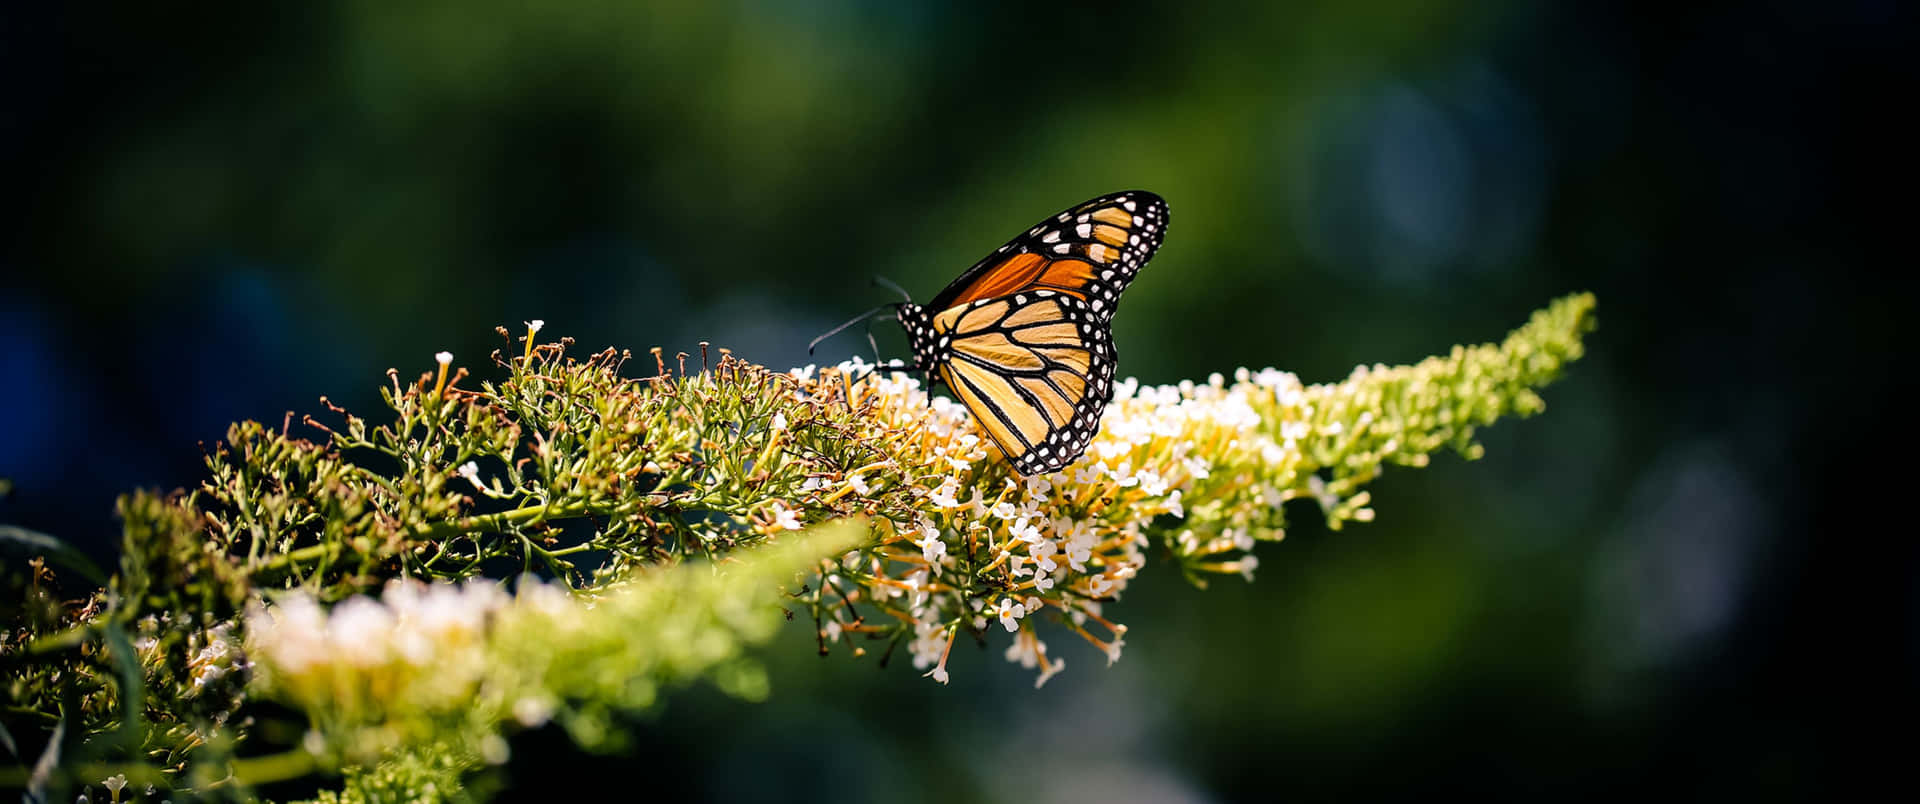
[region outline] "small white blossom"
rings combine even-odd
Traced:
[[[778,501],[773,501],[774,522],[777,527],[787,530],[799,530],[803,525],[796,510],[788,508]]]
[[[1017,621],[1026,615],[1026,609],[1023,605],[1016,603],[1011,598],[1002,598],[996,609],[998,618],[1006,630],[1010,632],[1018,630],[1019,626]]]
[[[1036,679],[1034,686],[1037,689],[1041,688],[1049,679],[1056,675],[1064,669],[1066,663],[1064,659],[1055,659],[1042,668],[1040,673]]]
[[[449,351],[442,351],[435,354],[435,360],[442,366],[447,366],[453,361],[453,354]]]
[[[1155,472],[1148,470],[1144,470],[1137,475],[1140,489],[1149,496],[1157,497],[1164,496],[1168,489],[1168,483],[1162,476]]]
[[[1185,519],[1185,512],[1182,500],[1182,490],[1174,490],[1162,505],[1166,513],[1170,513],[1177,517]]]
[[[556,708],[552,702],[542,697],[529,696],[518,699],[514,704],[512,710],[515,721],[525,728],[536,728],[547,723]]]
[[[1339,496],[1330,490],[1327,484],[1318,474],[1308,476],[1309,489],[1318,501],[1324,511],[1332,511],[1339,503]]]
[[[477,462],[469,461],[459,465],[457,472],[459,476],[468,480],[476,490],[483,493],[487,491],[479,478]]]
[[[923,537],[913,542],[922,549],[923,558],[931,565],[937,565],[947,554],[946,544],[941,538],[940,530],[929,522],[919,530]]]
[[[1252,582],[1254,573],[1258,566],[1259,562],[1257,556],[1251,555],[1247,555],[1237,560],[1239,571],[1246,581]]]
[[[958,479],[953,477],[949,477],[929,496],[929,500],[937,509],[946,510],[960,507],[962,503],[955,496],[958,490]]]
[[[530,335],[537,335],[543,329],[545,324],[544,320],[538,319],[524,322],[528,330]]]

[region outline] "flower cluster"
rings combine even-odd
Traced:
[[[280,691],[290,703],[316,709],[328,706],[346,709],[378,708],[388,701],[405,701],[409,706],[440,707],[465,699],[486,669],[485,634],[486,621],[509,604],[538,605],[550,602],[544,583],[525,583],[517,601],[494,582],[476,580],[458,584],[426,584],[410,579],[394,579],[378,599],[356,595],[326,610],[309,592],[297,590],[277,597],[270,608],[257,601],[247,612],[248,651],[264,669],[262,683]]]
[[[1365,485],[1388,463],[1423,467],[1434,450],[1451,445],[1470,458],[1479,455],[1472,431],[1509,413],[1530,414],[1544,408],[1533,388],[1552,379],[1563,364],[1579,357],[1592,298],[1576,295],[1541,313],[1502,343],[1460,349],[1411,367],[1361,367],[1340,383],[1306,385],[1290,373],[1268,369],[1158,387],[1120,381],[1095,439],[1081,459],[1053,474],[1023,478],[1010,473],[961,406],[926,394],[917,381],[901,373],[878,375],[858,360],[833,369],[795,371],[799,395],[831,405],[842,395],[900,435],[885,475],[918,501],[909,514],[886,520],[873,545],[849,554],[824,574],[812,600],[824,647],[860,636],[906,641],[915,666],[944,683],[951,644],[959,633],[1015,632],[1007,659],[1037,670],[1040,685],[1062,668],[1033,625],[1044,618],[1095,647],[1110,663],[1120,656],[1127,627],[1108,618],[1106,609],[1146,565],[1145,551],[1157,540],[1196,583],[1221,574],[1252,578],[1258,564],[1254,545],[1284,537],[1283,502],[1303,498],[1315,501],[1330,527],[1374,517]],[[837,477],[810,477],[804,508],[830,516],[829,501],[868,498],[879,479],[857,471]],[[777,513],[783,528],[804,518],[783,505]]]
[[[651,704],[659,686],[707,676],[733,693],[754,697],[765,694],[765,679],[739,660],[743,644],[767,639],[781,621],[778,590],[821,556],[856,544],[866,529],[856,521],[817,528],[719,568],[689,565],[655,571],[584,594],[527,575],[511,595],[494,582],[434,583],[395,579],[378,598],[357,595],[327,609],[303,590],[284,593],[251,606],[246,616],[247,650],[259,666],[255,690],[308,712],[315,727],[308,747],[348,758],[374,758],[423,740],[459,735],[469,751],[490,762],[505,760],[502,726],[537,727],[557,718],[586,743],[609,731],[608,712]]]

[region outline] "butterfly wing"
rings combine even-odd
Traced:
[[[1097,319],[1110,320],[1119,296],[1162,242],[1168,218],[1168,207],[1158,195],[1144,191],[1125,191],[1095,198],[1058,213],[1005,244],[965,272],[926,306],[938,312],[976,301],[1009,296],[1024,290],[1048,289],[1083,299]]]
[[[1093,311],[1093,303],[1081,296],[1049,288],[1023,290],[1006,297],[981,299],[945,309],[931,318],[931,330],[948,345],[934,365],[942,382],[963,402],[1021,475],[1055,471],[1081,456],[1094,434],[1110,394],[1116,356],[1107,320]]]

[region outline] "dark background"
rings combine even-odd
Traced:
[[[1155,383],[1268,364],[1331,381],[1357,363],[1412,361],[1458,342],[1492,341],[1558,294],[1596,291],[1603,325],[1539,418],[1486,431],[1487,459],[1391,472],[1373,489],[1378,522],[1331,534],[1301,510],[1285,542],[1262,547],[1258,582],[1192,590],[1170,571],[1147,572],[1114,612],[1134,629],[1116,667],[1063,633],[1049,639],[1071,668],[1040,691],[990,649],[957,648],[951,688],[867,662],[816,659],[800,627],[769,651],[777,690],[764,706],[691,691],[643,721],[628,757],[580,757],[545,732],[521,737],[507,772],[527,800],[544,781],[733,799],[1220,801],[1468,794],[1500,799],[1672,794],[1744,799],[1812,796],[1907,759],[1898,739],[1857,742],[1858,719],[1911,737],[1920,624],[1913,527],[1866,521],[1895,502],[1910,426],[1895,389],[1913,257],[1872,244],[1910,227],[1912,60],[1895,51],[1906,25],[1893,2],[1662,4],[1393,3],[955,4],[924,2],[365,2],[329,4],[43,4],[0,13],[0,144],[5,184],[0,269],[0,474],[17,484],[0,517],[112,555],[117,492],[196,483],[199,449],[233,420],[313,410],[320,394],[366,409],[387,366],[422,372],[441,348],[476,366],[499,343],[491,327],[537,318],[585,345],[690,350],[703,338],[776,368],[804,363],[807,338],[891,295],[866,281],[883,273],[927,299],[959,270],[1044,215],[1102,191],[1147,187],[1171,201],[1171,235],[1116,321],[1124,372]],[[828,361],[865,348],[848,336],[826,345]]]

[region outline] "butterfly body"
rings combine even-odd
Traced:
[[[895,310],[914,354],[914,368],[942,381],[971,412],[1021,475],[1058,471],[1085,452],[1111,394],[1117,356],[1109,329],[1120,295],[1161,243],[1168,217],[1166,203],[1152,192],[1130,191],[1095,198],[1048,218],[977,263],[926,305],[902,304]]]

